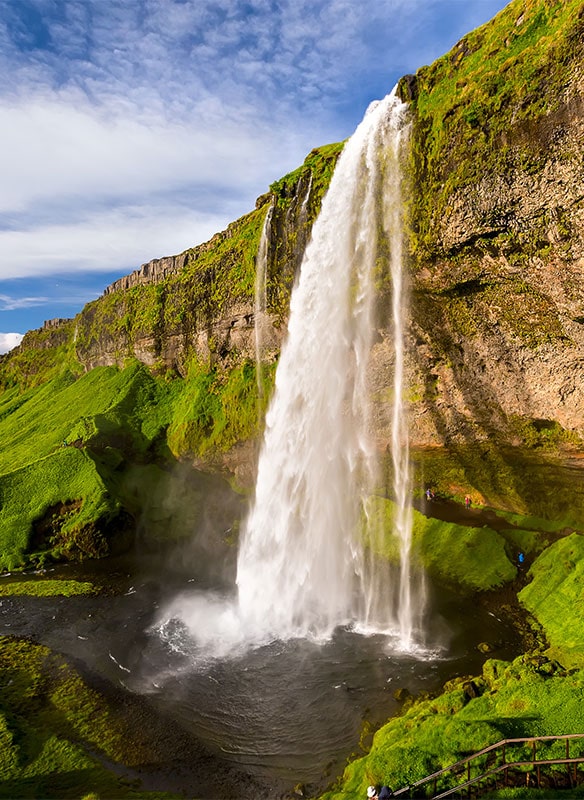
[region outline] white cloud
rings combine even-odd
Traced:
[[[23,335],[19,333],[0,333],[0,355],[8,352],[12,349],[19,345],[22,340]]]
[[[94,213],[74,222],[40,226],[30,230],[0,231],[0,279],[4,280],[36,275],[50,275],[58,272],[109,271],[126,268],[130,271],[151,259],[180,252],[208,238],[225,227],[230,218],[187,209],[169,203],[161,207],[148,205],[123,207],[112,210]]]
[[[454,38],[505,6],[505,0],[361,0],[58,0],[14,1],[0,15],[0,73],[9,77],[0,88],[0,280],[74,272],[134,269],[146,260],[179,252],[206,239],[253,206],[253,201],[274,180],[300,164],[312,147],[344,138],[352,132],[370,101],[385,94],[404,71],[411,71],[445,51],[433,30],[439,24]],[[33,294],[23,281],[19,284],[27,295]]]
[[[179,124],[156,117],[137,116],[134,109],[123,110],[103,106],[91,107],[74,93],[68,92],[0,104],[0,172],[3,177],[0,187],[0,212],[22,212],[37,202],[75,196],[88,203],[96,198],[134,197],[160,191],[168,192],[186,187],[212,185],[223,188],[231,186],[238,192],[274,178],[271,162],[277,160],[280,147],[300,154],[306,147],[295,133],[284,134],[282,141],[258,121],[233,122],[225,115],[220,124],[215,120],[193,120]],[[213,112],[207,103],[204,111]]]

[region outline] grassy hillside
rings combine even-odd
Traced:
[[[110,552],[113,536],[132,527],[117,490],[117,474],[125,463],[158,456],[158,436],[169,422],[172,388],[156,382],[142,365],[135,364],[122,371],[112,368],[99,368],[76,380],[69,372],[20,394],[15,386],[0,396],[0,436],[3,446],[0,456],[0,564],[9,570],[25,564],[29,557],[42,563],[47,556],[68,558],[106,555]]]
[[[0,524],[0,568],[14,569],[31,561],[42,564],[48,558],[100,557],[127,545],[145,506],[151,507],[159,486],[167,485],[177,458],[186,453],[210,457],[213,453],[230,448],[235,442],[257,433],[262,405],[258,398],[255,364],[245,362],[229,372],[207,369],[194,362],[185,380],[178,378],[168,381],[153,376],[145,366],[135,361],[124,369],[99,367],[77,379],[68,372],[21,393],[15,386],[0,395]],[[263,377],[267,387],[272,374],[267,370]],[[172,529],[163,535],[173,536]]]

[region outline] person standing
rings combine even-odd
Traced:
[[[369,786],[367,790],[367,797],[371,800],[388,800],[393,796],[393,792],[388,786],[384,785],[380,789],[378,793],[376,786]]]

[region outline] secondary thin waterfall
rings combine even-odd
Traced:
[[[402,399],[403,361],[401,294],[401,207],[398,162],[401,142],[407,130],[406,107],[393,93],[371,107],[342,152],[303,259],[299,280],[292,294],[287,340],[283,346],[259,461],[255,498],[241,538],[237,577],[239,613],[247,628],[280,637],[312,635],[327,637],[337,625],[355,624],[379,630],[397,629],[405,647],[411,644],[411,609],[409,581],[408,459]],[[395,349],[393,443],[398,532],[402,540],[402,562],[398,608],[371,592],[380,590],[380,577],[374,574],[375,562],[363,546],[363,505],[375,478],[375,461],[367,403],[367,371],[374,326],[375,280],[386,250],[391,252]]]
[[[265,217],[260,238],[256,260],[255,290],[254,303],[254,328],[256,363],[256,374],[259,397],[263,397],[262,362],[263,331],[265,324],[267,301],[267,263],[269,248],[268,248],[273,210],[273,205],[270,205]]]

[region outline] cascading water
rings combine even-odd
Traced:
[[[281,638],[300,636],[328,637],[338,625],[355,624],[370,630],[397,631],[402,647],[410,649],[413,631],[409,559],[410,520],[408,515],[409,461],[402,395],[403,373],[401,243],[401,208],[399,166],[400,146],[407,128],[405,107],[393,93],[372,106],[341,154],[304,256],[299,281],[292,294],[288,334],[278,366],[275,391],[266,419],[266,430],[258,468],[255,499],[241,539],[237,575],[239,615],[248,629]],[[392,452],[395,476],[396,514],[395,526],[400,537],[402,560],[398,608],[390,600],[394,587],[388,588],[370,550],[364,552],[362,526],[363,504],[375,480],[374,448],[369,437],[367,370],[372,343],[376,269],[382,246],[391,252],[395,362]]]
[[[259,397],[263,397],[262,362],[263,331],[265,324],[267,301],[267,264],[273,205],[270,205],[265,217],[260,238],[256,260],[255,293],[254,298],[254,328],[256,363],[256,373]]]

